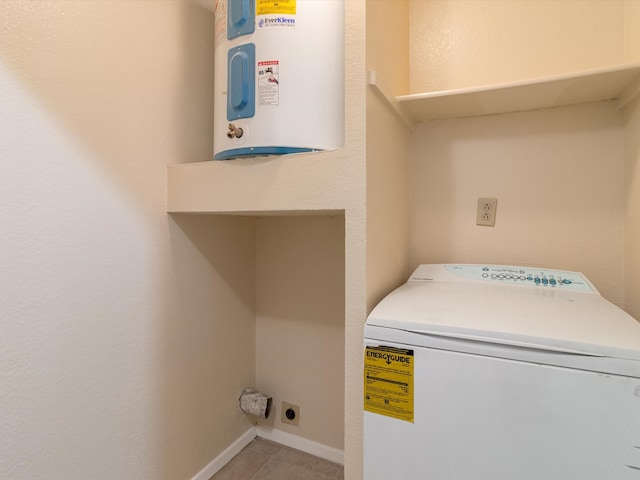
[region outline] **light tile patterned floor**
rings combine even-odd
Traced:
[[[310,455],[257,437],[210,480],[344,480],[343,466]]]

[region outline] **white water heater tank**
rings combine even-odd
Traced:
[[[215,7],[214,140],[214,158],[220,160],[243,157],[340,149],[344,144],[344,0],[216,0]]]

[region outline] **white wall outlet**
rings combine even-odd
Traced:
[[[477,208],[477,215],[476,224],[486,226],[495,226],[496,215],[497,207],[497,198],[479,198]]]
[[[299,425],[300,415],[300,407],[296,405],[283,401],[281,411],[281,419],[282,423],[298,426]]]

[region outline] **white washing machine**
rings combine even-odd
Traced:
[[[581,273],[525,267],[486,265],[420,265],[407,282],[387,296],[372,310],[365,327],[364,376],[364,480],[640,480],[640,323],[602,297]]]

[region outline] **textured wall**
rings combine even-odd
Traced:
[[[640,98],[636,97],[635,101],[625,109],[624,114],[626,119],[625,144],[625,264],[625,284],[626,288],[625,307],[630,314],[640,321],[640,290],[638,286],[640,282]]]
[[[267,217],[257,220],[256,239],[256,375],[258,389],[273,396],[273,413],[263,424],[340,450],[344,448],[344,216],[330,217]],[[301,406],[300,424],[294,427],[280,421],[282,400]]]
[[[32,2],[5,0],[0,5],[0,144],[4,164],[0,182],[0,215],[3,227],[0,237],[0,391],[0,479],[183,479],[191,477],[250,426],[235,406],[241,386],[254,380],[253,341],[253,225],[246,219],[211,219],[195,224],[188,218],[169,219],[166,213],[166,165],[180,160],[208,159],[211,154],[211,122],[210,95],[213,28],[211,14],[189,2],[90,1]]]
[[[612,113],[612,106],[592,106],[435,123],[421,127],[414,133],[412,162],[412,182],[412,265],[429,258],[433,261],[482,261],[484,255],[502,261],[535,263],[581,270],[587,273],[609,299],[622,306],[625,302],[622,264],[629,270],[633,262],[627,259],[637,254],[627,235],[627,249],[621,250],[624,210],[621,182],[627,180],[627,218],[624,229],[634,228],[628,217],[635,211],[629,199],[636,197],[633,176],[635,158],[627,152],[638,142],[632,113]],[[638,61],[639,3],[633,0],[552,2],[488,0],[470,2],[456,0],[414,1],[410,2],[410,87],[412,92],[443,90],[520,80]],[[474,196],[498,196],[498,225],[493,229],[479,229],[473,225]],[[526,194],[516,191],[521,183],[526,184]],[[582,133],[590,132],[587,139],[577,140]],[[627,172],[622,172],[626,149]]]
[[[625,0],[624,21],[625,21],[624,28],[625,43],[624,44],[624,61],[628,63],[640,63],[640,3],[636,0]]]
[[[624,0],[573,0],[569,1],[507,0],[412,0],[410,12],[410,92],[416,93],[515,81],[623,63],[624,21]]]
[[[384,82],[394,95],[408,94],[409,84],[409,0],[376,0],[368,2],[366,11],[367,31],[366,59],[367,69],[377,71],[377,78]]]
[[[452,262],[520,264],[581,271],[591,279],[604,296],[620,306],[624,304],[623,200],[624,162],[624,120],[613,101],[529,112],[428,123],[416,130],[411,152],[411,264]],[[477,197],[496,197],[498,201],[496,227],[484,227],[475,225]]]
[[[373,88],[369,88],[367,94],[367,305],[369,312],[385,294],[406,280],[408,273],[409,198],[408,194],[409,174],[408,164],[410,137],[410,130]],[[367,4],[367,69],[375,71],[377,80],[381,82],[394,94],[406,93],[408,86],[409,59],[408,54],[409,1],[377,0]]]
[[[626,160],[625,183],[625,283],[626,288],[625,305],[628,312],[640,321],[640,291],[637,287],[640,282],[640,98],[636,95],[635,101],[625,108],[624,113],[626,122],[625,141],[625,156]],[[633,0],[625,0],[625,62],[640,63],[640,2]]]

